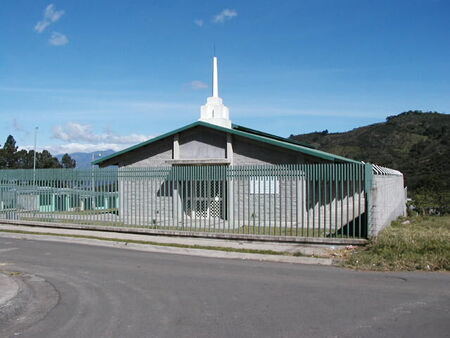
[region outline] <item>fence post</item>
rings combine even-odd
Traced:
[[[373,165],[369,163],[365,163],[365,181],[366,203],[366,237],[370,237],[369,236],[371,230],[372,222],[372,196],[373,174]]]
[[[234,218],[233,220],[234,214],[234,185],[233,168],[227,167],[225,169],[225,177],[227,197],[227,216],[228,228],[229,230],[231,226],[234,226]]]

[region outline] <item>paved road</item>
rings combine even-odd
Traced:
[[[33,287],[46,284],[45,293],[46,303],[32,319],[19,321],[11,327],[11,323],[0,323],[0,336],[11,335],[22,337],[286,337],[450,337],[450,273],[366,273],[327,267],[215,259],[141,252],[76,244],[0,238],[0,269],[23,272],[21,277]]]

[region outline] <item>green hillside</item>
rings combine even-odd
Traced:
[[[347,132],[340,133],[316,132],[307,134],[291,135],[291,138],[311,144],[318,149],[355,159],[377,164],[399,170],[405,175],[405,183],[412,196],[418,199],[425,198],[430,208],[450,209],[450,115],[433,112],[410,111],[388,117],[385,122],[357,128]]]

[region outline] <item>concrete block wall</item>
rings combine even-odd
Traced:
[[[239,166],[240,165],[255,165],[278,164],[295,164],[318,163],[324,163],[327,161],[317,158],[313,158],[307,155],[297,152],[285,149],[237,136],[233,135],[233,165]]]
[[[196,129],[186,131],[179,134],[179,142],[180,154],[179,152],[180,159],[206,159],[213,158],[217,159],[219,158],[226,159],[226,133],[220,132],[206,128],[194,128]]]
[[[255,183],[248,178],[233,179],[228,186],[232,186],[233,200],[230,204],[230,222],[239,226],[248,225],[280,227],[289,226],[311,228],[325,228],[340,229],[353,220],[362,223],[361,218],[365,211],[365,198],[364,193],[352,192],[343,196],[340,190],[337,199],[335,190],[333,190],[332,200],[330,202],[329,186],[322,186],[322,194],[326,191],[326,196],[322,196],[319,202],[317,193],[315,201],[307,193],[306,181],[302,180],[280,178],[277,182],[278,188],[277,192],[272,191],[258,194],[251,193],[251,186]]]
[[[121,179],[119,183],[120,199],[120,220],[126,224],[133,225],[159,225],[163,223],[169,223],[168,220],[173,218],[174,203],[173,198],[172,188],[168,186],[164,179],[159,180],[155,179],[151,180],[147,179]]]
[[[398,217],[406,215],[406,199],[403,179],[403,175],[374,175],[373,179],[372,190],[371,226],[369,230],[369,237],[377,236],[376,235]]]

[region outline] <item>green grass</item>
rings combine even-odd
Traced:
[[[66,237],[73,238],[92,239],[113,242],[131,243],[135,244],[148,245],[171,247],[184,248],[197,249],[210,250],[230,252],[234,252],[256,254],[276,255],[291,256],[304,256],[299,252],[293,253],[269,250],[247,249],[243,249],[224,247],[213,246],[197,245],[193,245],[174,243],[163,243],[150,241],[136,240],[116,238],[106,238],[95,236],[84,235],[66,234],[59,234],[48,232],[37,232],[17,230],[1,229],[0,228],[0,232],[12,233],[47,236]]]
[[[35,221],[55,223],[88,225],[99,226],[127,227],[132,228],[140,228],[171,231],[184,231],[207,232],[220,233],[243,234],[268,235],[273,236],[290,236],[313,237],[327,237],[330,233],[325,229],[310,228],[298,229],[287,227],[267,227],[249,226],[245,225],[235,228],[220,228],[208,227],[208,224],[204,225],[190,226],[189,223],[184,227],[180,226],[148,225],[136,225],[126,224],[120,221],[113,221],[73,219],[42,217],[21,217],[21,220],[30,221]],[[334,237],[341,237],[346,238],[348,237],[339,235]]]
[[[321,227],[320,231],[318,228],[313,229],[311,228],[299,228],[297,229],[294,227],[291,228],[289,225],[285,227],[284,225],[277,227],[272,226],[269,230],[269,227],[249,226],[245,225],[239,228],[239,233],[246,234],[268,235],[275,236],[290,236],[313,237],[325,237],[331,233]],[[238,232],[235,230],[231,232]]]
[[[86,215],[107,214],[118,214],[118,209],[116,208],[111,208],[109,209],[101,209],[87,210],[83,210],[75,211],[77,210],[67,211],[21,211],[21,213],[26,214],[34,214],[38,215],[43,214],[67,215]]]
[[[426,216],[424,217],[413,217],[393,222],[391,226],[383,230],[378,237],[371,241],[368,246],[363,249],[354,251],[348,255],[343,264],[344,266],[354,268],[368,270],[391,271],[411,271],[415,270],[436,271],[450,271],[450,216]]]
[[[118,221],[119,222],[111,221],[97,221],[93,220],[71,219],[57,218],[41,217],[22,217],[19,219],[27,221],[48,222],[53,223],[76,224],[86,225],[105,226],[112,226],[123,227],[126,225],[122,222]]]

